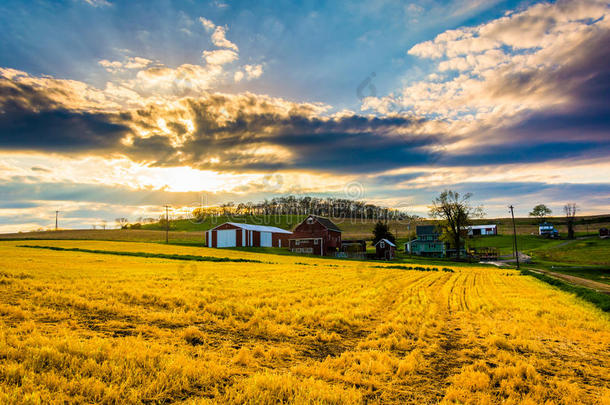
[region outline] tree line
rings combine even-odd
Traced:
[[[354,219],[403,220],[413,218],[404,210],[384,207],[361,201],[342,198],[322,198],[307,196],[300,197],[296,196],[283,196],[256,202],[236,203],[230,202],[214,207],[206,207],[196,208],[192,213],[195,218],[200,218],[208,216],[235,215],[239,216],[246,215],[258,216],[275,215],[316,215],[324,217]]]

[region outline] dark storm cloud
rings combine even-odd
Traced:
[[[526,97],[528,93],[542,92],[550,96],[555,95],[557,99],[566,98],[570,99],[565,106],[561,105],[527,114],[521,122],[506,129],[506,134],[541,137],[546,137],[558,141],[562,138],[580,139],[584,138],[606,140],[610,137],[610,32],[606,30],[599,30],[583,46],[566,56],[565,64],[547,69],[533,70],[505,75],[489,90],[500,94]]]
[[[20,83],[16,83],[0,77],[0,148],[7,150],[29,150],[63,152],[116,151],[120,148],[119,141],[130,129],[126,126],[116,122],[117,117],[112,114],[91,112],[83,112],[70,110],[46,95],[43,89]]]
[[[425,136],[402,132],[420,125],[419,121],[402,118],[371,118],[354,116],[332,119],[324,119],[299,115],[284,117],[273,113],[253,114],[239,114],[235,120],[218,126],[214,118],[209,119],[206,107],[200,105],[192,111],[197,115],[195,136],[184,145],[183,151],[191,162],[199,162],[209,157],[218,156],[220,162],[214,166],[222,170],[240,169],[269,170],[285,168],[319,169],[340,172],[360,172],[386,169],[400,166],[426,164],[437,157],[427,149],[438,143],[438,137],[430,135]],[[277,159],[248,154],[249,147],[255,149],[261,145],[274,145],[288,150],[293,157],[289,159]]]
[[[536,181],[528,182],[469,182],[465,181],[449,185],[420,185],[415,193],[408,187],[380,187],[375,191],[385,198],[399,198],[409,195],[413,196],[412,205],[427,205],[444,190],[448,188],[461,193],[472,193],[474,204],[482,203],[489,215],[496,215],[505,216],[508,212],[508,205],[515,205],[519,216],[526,216],[533,206],[540,203],[546,203],[551,205],[556,214],[560,214],[564,203],[575,201],[581,210],[588,211],[607,212],[610,195],[610,185],[606,183],[577,184],[573,183],[558,183],[554,184]]]
[[[0,148],[7,150],[26,150],[100,154],[121,153],[133,159],[157,166],[188,165],[203,169],[209,168],[226,171],[271,170],[286,168],[314,169],[349,172],[358,172],[429,163],[438,157],[429,149],[439,141],[435,135],[415,135],[415,130],[422,124],[421,120],[398,117],[380,118],[355,115],[337,118],[323,118],[314,116],[310,107],[292,104],[288,113],[284,111],[285,106],[254,95],[236,96],[211,95],[197,99],[183,99],[180,107],[167,108],[161,105],[154,105],[128,112],[106,113],[71,110],[58,100],[58,94],[67,90],[48,89],[17,82],[5,78],[0,81],[0,131],[3,135],[0,141]],[[289,151],[290,158],[268,153],[270,147],[280,147]],[[160,131],[158,125],[158,119],[162,117],[172,135]],[[193,121],[194,131],[191,135],[183,120],[184,114]],[[133,131],[134,126],[153,134],[142,137]],[[174,143],[172,137],[187,136],[183,142]],[[125,138],[131,138],[131,143],[121,143]],[[267,151],[263,156],[258,151],[262,148]],[[226,118],[226,110],[232,111]]]
[[[4,196],[3,208],[26,208],[38,206],[43,201],[66,201],[83,203],[106,204],[117,204],[128,206],[156,205],[160,207],[165,204],[187,205],[191,204],[195,205],[201,200],[202,194],[195,192],[169,192],[164,190],[134,189],[123,186],[66,182],[49,182],[39,181],[34,183],[23,177],[14,177],[0,182],[0,195]],[[211,193],[207,198],[213,203],[217,203],[227,196],[221,196],[217,199]],[[37,203],[29,205],[33,200]]]
[[[424,172],[414,172],[416,173],[411,173],[391,175],[385,175],[375,176],[373,179],[373,183],[381,186],[388,185],[394,185],[416,179],[427,174]]]
[[[442,166],[483,166],[518,163],[537,163],[562,159],[575,159],[604,157],[610,155],[610,141],[604,142],[585,141],[563,142],[541,142],[533,140],[527,144],[515,142],[511,143],[507,142],[501,145],[489,145],[481,147],[474,146],[466,152],[444,155],[437,163]]]
[[[610,45],[610,31],[600,31],[587,42],[587,46],[568,56],[565,65],[550,69],[508,74],[494,84],[492,91],[503,95],[516,97],[538,92],[554,95],[558,99],[566,98],[570,100],[564,104],[547,108],[523,113],[518,121],[510,125],[479,131],[476,135],[485,139],[501,141],[501,146],[496,142],[481,146],[474,144],[468,151],[446,156],[438,163],[449,165],[487,165],[491,163],[519,163],[542,162],[557,159],[606,157],[610,155]]]

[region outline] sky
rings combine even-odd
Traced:
[[[507,217],[507,205],[515,205],[517,216],[526,216],[533,206],[543,202],[560,215],[564,203],[576,202],[582,214],[610,214],[610,2],[597,0],[541,1],[462,0],[364,1],[130,1],[106,0],[2,1],[0,7],[0,233],[54,227],[55,210],[61,211],[60,227],[86,228],[119,218],[159,217],[163,204],[171,204],[175,215],[203,204],[255,201],[288,194],[358,199],[426,216],[431,200],[446,188],[472,194],[473,203],[483,205],[488,217]]]

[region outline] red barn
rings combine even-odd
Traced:
[[[341,245],[341,231],[330,219],[310,215],[300,224],[294,229],[293,234],[289,239],[289,247],[292,252],[312,254],[321,256],[332,255],[340,249]]]
[[[239,223],[227,222],[206,231],[206,246],[215,248],[222,247],[288,247],[289,244],[288,239],[292,233],[289,231],[275,227]]]

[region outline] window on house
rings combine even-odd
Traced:
[[[300,241],[298,240],[296,240],[295,243],[296,246],[299,246],[300,245]]]
[[[383,248],[381,249],[385,248],[385,244],[386,243],[382,242],[379,244],[380,248]]]
[[[312,224],[314,223],[314,219],[312,218],[308,218],[307,220],[307,224]]]
[[[314,242],[315,245],[318,245],[319,241],[318,239],[315,239]]]

